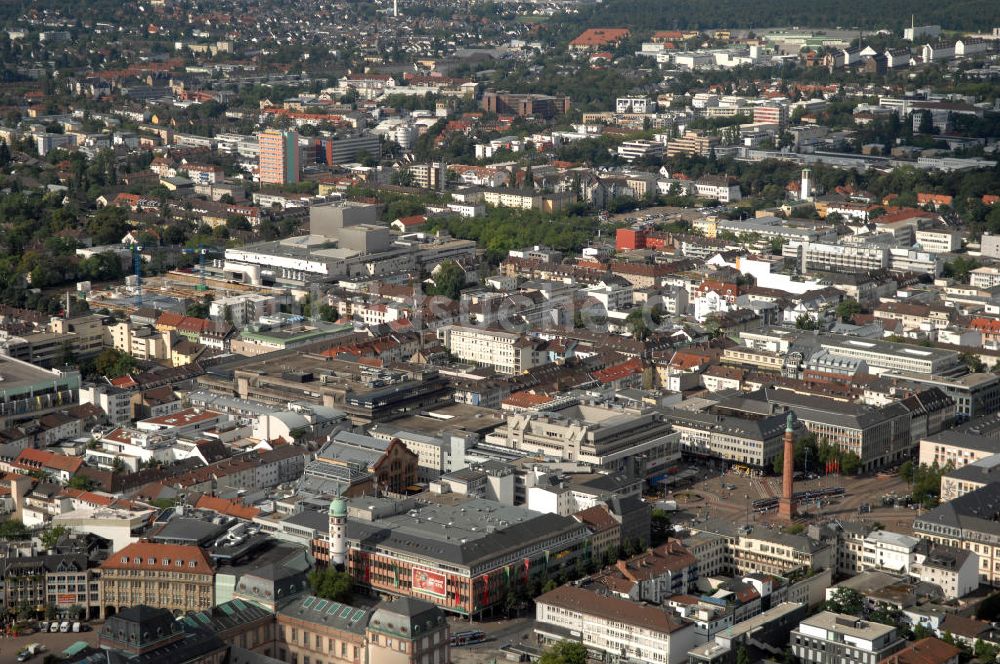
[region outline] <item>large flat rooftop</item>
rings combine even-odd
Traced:
[[[66,374],[42,368],[20,360],[0,355],[0,401],[6,396],[19,394],[32,389],[52,389],[54,381],[64,384],[75,377],[75,386],[79,385],[79,375],[74,372]]]

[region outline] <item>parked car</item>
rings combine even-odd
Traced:
[[[62,633],[68,633],[70,629],[70,624],[68,621],[64,621],[60,624],[59,631]]]
[[[50,633],[54,633],[58,632],[59,628],[59,622],[57,621],[53,621],[49,626],[49,631]]]
[[[44,647],[39,643],[33,643],[28,645],[17,654],[17,662],[24,662],[29,660],[37,654],[43,651]]]
[[[81,623],[77,621],[72,623],[72,632],[77,633],[81,631]]]

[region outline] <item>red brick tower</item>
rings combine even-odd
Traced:
[[[795,513],[793,480],[794,468],[794,458],[795,452],[794,448],[793,415],[790,411],[787,416],[786,430],[784,436],[782,491],[782,495],[779,501],[778,517],[782,520],[791,522]]]

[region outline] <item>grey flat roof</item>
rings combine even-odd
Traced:
[[[544,541],[577,532],[583,533],[586,527],[573,519],[555,514],[544,514],[483,499],[474,498],[453,502],[432,502],[425,500],[413,501],[412,508],[399,514],[377,517],[371,521],[352,516],[347,521],[348,539],[357,541],[377,542],[379,546],[404,551],[412,554],[455,564],[470,566],[495,558],[509,551],[515,551],[535,541]],[[373,507],[377,510],[393,508],[391,499],[360,496],[348,499],[351,514]],[[304,512],[288,519],[327,534],[329,527],[327,515],[323,512],[307,518]]]

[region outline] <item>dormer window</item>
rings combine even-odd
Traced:
[[[127,564],[128,562],[128,557],[122,557],[121,559],[121,563],[123,564]]]

